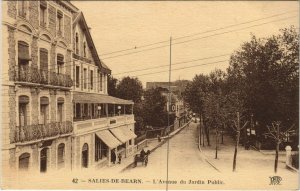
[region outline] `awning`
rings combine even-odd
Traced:
[[[128,128],[123,126],[124,127],[119,127],[110,129],[110,130],[113,134],[114,135],[123,143],[127,142],[129,140],[137,137],[134,133],[134,132],[129,129]]]
[[[111,149],[115,148],[120,145],[122,144],[118,139],[113,136],[109,130],[101,130],[103,131],[96,132],[96,135]]]
[[[134,104],[133,101],[127,100],[122,99],[106,95],[103,95],[92,93],[74,92],[73,97],[73,101],[77,103],[101,103],[116,104],[120,104],[129,105]]]

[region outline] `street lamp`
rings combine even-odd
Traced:
[[[121,106],[116,107],[118,108],[118,113],[120,117],[121,110]]]
[[[101,106],[98,106],[97,108],[98,110],[98,114],[100,118],[101,116]]]

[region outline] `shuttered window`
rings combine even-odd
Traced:
[[[41,48],[40,51],[40,66],[41,70],[46,71],[48,71],[48,50],[43,48]]]
[[[20,41],[18,43],[18,56],[19,62],[24,63],[24,61],[27,61],[28,64],[29,59],[30,61],[29,50],[29,46],[26,42]]]

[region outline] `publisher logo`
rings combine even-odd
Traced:
[[[268,178],[270,178],[270,185],[280,185],[280,183],[282,180],[283,179],[279,176],[273,176]]]

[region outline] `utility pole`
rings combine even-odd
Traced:
[[[169,96],[168,103],[169,107],[167,117],[168,115],[168,128],[170,125],[170,119],[169,114],[171,102],[171,70],[172,56],[171,51],[172,53],[172,37],[170,37],[170,55],[169,62],[170,60],[169,67],[169,81],[168,86],[169,84],[168,98]],[[168,180],[169,176],[168,178],[169,166],[169,162],[168,164],[169,160],[169,134],[168,132],[167,147],[167,177],[166,186],[166,190],[168,190]]]

